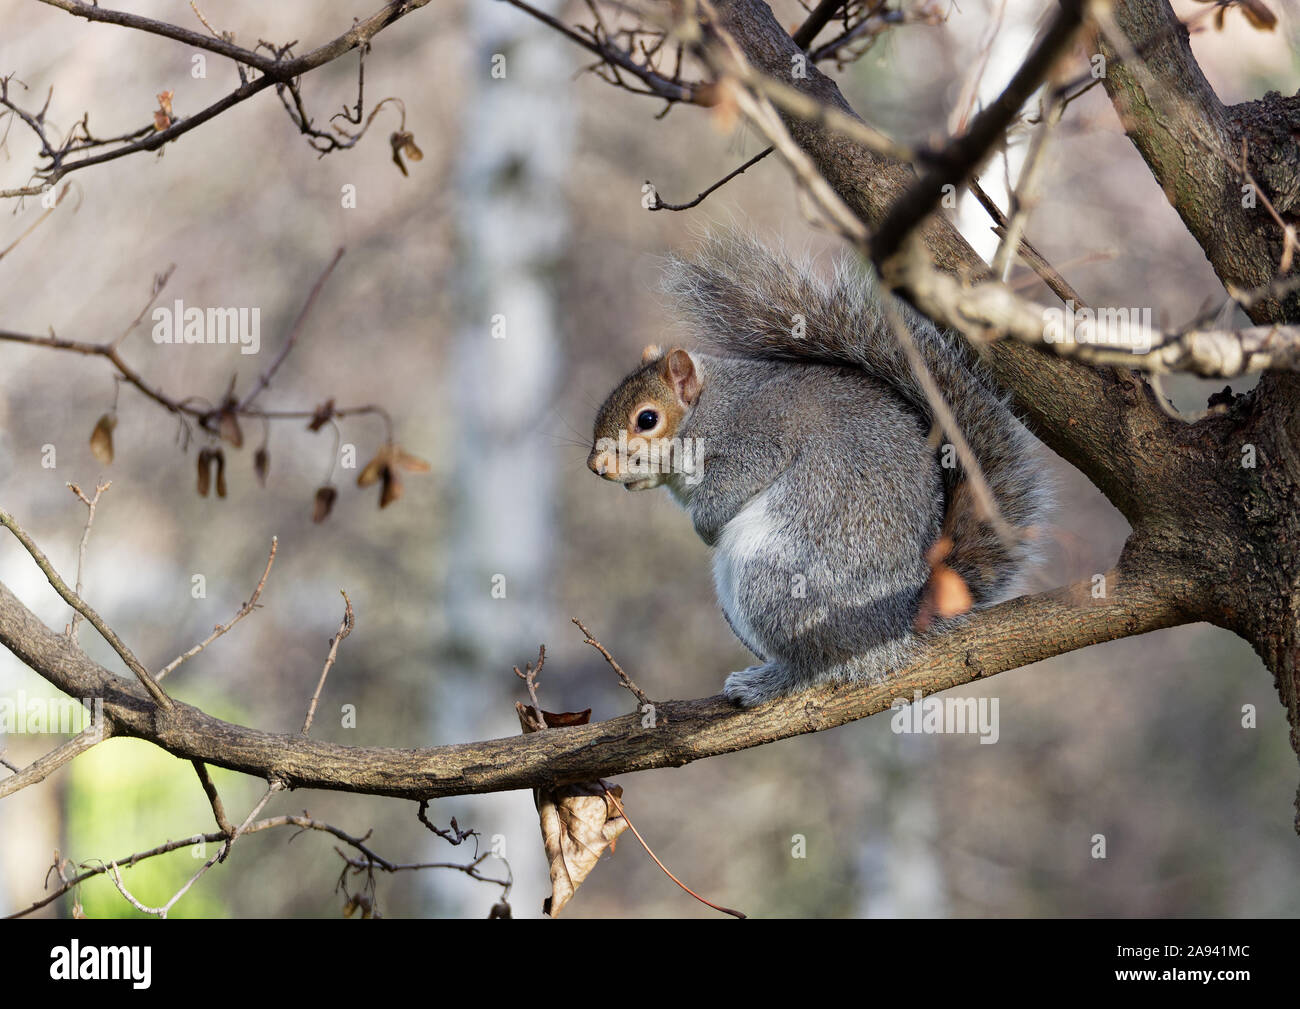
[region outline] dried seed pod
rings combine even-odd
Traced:
[[[405,131],[397,131],[390,135],[390,143],[393,154],[393,160],[404,176],[409,175],[403,160],[403,156],[415,162],[422,160],[424,154],[416,144],[412,133]]]
[[[404,489],[400,478],[395,470],[387,466],[382,472],[382,487],[379,505],[381,509],[385,508],[390,504],[400,499]]]
[[[243,441],[242,431],[234,411],[230,409],[223,409],[219,415],[218,424],[218,429],[220,437],[237,448],[242,447]]]
[[[315,494],[313,513],[313,522],[318,524],[324,521],[330,514],[338,493],[336,488],[330,484],[319,487]]]
[[[113,431],[117,422],[115,414],[111,412],[101,416],[94,427],[90,440],[90,446],[92,453],[98,461],[106,465],[111,464],[114,458]]]
[[[221,448],[212,449],[212,456],[216,465],[216,488],[217,496],[224,499],[227,495],[227,487],[225,479],[225,464],[224,453]]]
[[[207,497],[210,489],[210,464],[212,456],[212,450],[205,447],[199,451],[197,463],[197,492],[202,497]]]

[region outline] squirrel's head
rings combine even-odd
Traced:
[[[666,352],[654,345],[644,348],[641,366],[621,382],[599,409],[595,423],[592,448],[586,464],[592,471],[605,479],[622,483],[627,490],[651,489],[663,483],[672,471],[673,455],[672,441],[701,393],[702,381],[696,360],[683,348],[674,348]]]

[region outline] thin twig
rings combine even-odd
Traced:
[[[1015,191],[1011,195],[1010,206],[1011,210],[1010,219],[992,261],[991,268],[993,277],[1005,283],[1011,266],[1013,253],[1018,249],[1030,214],[1034,208],[1046,161],[1044,156],[1051,133],[1059,123],[1064,110],[1060,92],[1055,88],[1048,88],[1042,120],[1031,140]]]
[[[274,375],[293,348],[304,326],[306,320],[317,298],[345,251],[344,246],[339,248],[310,291],[306,300],[294,321],[283,347],[270,365],[259,377],[254,387],[240,404],[240,410],[247,410],[260,393],[268,386]]]
[[[981,518],[993,526],[1004,546],[1014,548],[1020,541],[1020,534],[1005,521],[1000,512],[993,494],[974,454],[939,387],[927,368],[911,333],[893,299],[887,297],[881,300],[881,308],[907,358],[914,376],[923,389],[928,403],[943,431],[955,448],[977,502]]]
[[[210,803],[216,821],[226,839],[234,838],[235,828],[228,819],[222,802],[204,762],[194,759],[192,763]]]
[[[340,590],[345,600],[345,614],[336,635],[330,640],[330,648],[316,688],[311,700],[301,732],[304,736],[308,734],[316,711],[319,698],[329,672],[336,659],[339,646],[342,640],[350,634],[354,625],[354,615],[352,605],[345,591]]]
[[[539,655],[536,664],[527,663],[522,672],[517,665],[513,667],[514,674],[524,681],[532,702],[533,707],[539,712],[541,711],[540,703],[536,692],[540,686],[539,677],[545,662],[545,645],[541,644],[539,648]]]
[[[5,916],[9,918],[19,918],[39,910],[88,880],[100,875],[109,874],[111,866],[132,867],[142,861],[198,844],[225,842],[228,838],[222,832],[209,832],[181,839],[169,841],[149,850],[135,853],[105,864],[80,866],[83,871],[71,879],[59,874],[63,885],[27,907]],[[316,831],[330,834],[361,853],[376,867],[387,872],[426,867],[444,867],[466,872],[467,866],[444,863],[429,863],[425,865],[400,865],[383,858],[366,845],[370,832],[363,837],[356,837],[330,824],[317,820],[305,813],[274,816],[252,824],[241,830],[241,834],[246,835],[283,827],[296,827],[299,831]],[[502,881],[480,876],[475,876],[483,881],[500,885]]]
[[[211,634],[201,642],[175,658],[158,672],[156,679],[160,681],[181,664],[200,652],[215,640],[226,633],[238,622],[254,610],[269,576],[277,551],[279,537],[273,537],[267,562],[263,573],[250,598],[227,624],[216,626]]]
[[[97,505],[102,493],[111,487],[111,481],[101,484],[97,482],[94,498],[87,498],[78,485],[71,483],[67,485],[78,498],[87,506],[88,514],[82,537],[79,546],[75,592],[80,597],[83,587],[83,575],[87,545],[89,539]],[[71,623],[67,635],[75,641],[82,615],[74,609]]]
[[[643,848],[664,873],[679,887],[688,894],[704,904],[727,915],[742,919],[747,917],[743,912],[716,904],[704,898],[681,882],[662,862],[651,849],[627,815],[622,803],[608,788],[602,785],[606,798],[614,804],[620,816],[624,819]]]
[[[1040,279],[1064,302],[1073,301],[1076,306],[1085,308],[1087,304],[1051,263],[1026,239],[1022,237],[1019,242],[1019,255]],[[1009,222],[1008,218],[982,188],[977,180],[970,179],[969,190],[997,225],[996,232],[1004,236]]]
[[[691,201],[681,204],[670,204],[663,201],[655,190],[655,203],[647,209],[653,211],[663,210],[676,211],[683,211],[697,206],[712,193],[772,153],[776,149],[770,146],[707,188]]]
[[[622,685],[634,694],[643,708],[648,706],[652,709],[657,707],[621,667],[609,652],[577,618],[571,618],[573,623],[578,627],[585,637],[584,643],[592,646],[602,655],[619,678]]]

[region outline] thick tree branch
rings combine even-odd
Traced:
[[[319,788],[416,799],[557,785],[659,767],[674,766],[842,724],[887,710],[897,697],[911,702],[914,690],[928,694],[1090,645],[1194,620],[1178,600],[1191,594],[1174,576],[1143,570],[1108,574],[1108,599],[1091,600],[1089,583],[1015,600],[975,616],[953,632],[931,640],[918,660],[886,683],[819,688],[754,709],[736,710],[720,696],[661,704],[656,728],[643,728],[639,712],[605,722],[487,741],[419,749],[350,747],[230,724],[178,701],[167,711],[157,710],[140,687],[100,666],[40,622],[4,585],[0,584],[0,642],[47,681],[74,697],[103,697],[105,719],[114,733],[149,740],[179,757],[283,782],[290,787]]]

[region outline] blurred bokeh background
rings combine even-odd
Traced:
[[[397,95],[424,156],[404,178],[390,159],[391,105],[357,148],[318,159],[268,91],[165,148],[76,174],[72,197],[0,263],[0,328],[92,341],[116,338],[145,306],[154,274],[176,264],[161,303],[260,307],[262,350],[154,345],[145,326],[125,337],[123,356],[169,395],[218,401],[233,377],[245,392],[269,362],[334,249],[347,248],[295,349],[260,402],[270,410],[381,402],[395,418],[397,440],[432,464],[389,509],[338,469],[339,500],[328,522],[311,523],[312,494],[331,469],[334,435],[295,421],[270,426],[268,486],[258,487],[251,459],[265,432],[247,423],[243,451],[227,449],[227,499],[195,494],[195,442],[182,449],[176,418],[128,387],[120,391],[112,466],[94,460],[87,439],[116,394],[106,361],[0,343],[0,497],[70,579],[85,511],[64,484],[110,478],[89,546],[85,596],[154,669],[231,617],[256,584],[273,535],[280,551],[260,610],[170,678],[169,690],[215,715],[268,730],[297,730],[349,592],[358,619],[327,684],[312,735],[346,744],[418,746],[516,734],[521,685],[510,670],[548,646],[541,698],[551,710],[591,709],[598,720],[626,712],[631,699],[569,621],[579,616],[653,697],[707,696],[748,659],[714,606],[708,552],[666,494],[625,494],[583,467],[593,410],[646,344],[682,337],[657,291],[658,259],[712,223],[745,226],[829,261],[835,244],[808,223],[781,163],[769,158],[687,213],[645,212],[641,186],[650,179],[667,201],[685,201],[762,148],[745,130],[692,107],[670,111],[582,74],[589,55],[504,3],[462,0],[432,4],[378,35],[365,67],[366,104]],[[1261,916],[1300,912],[1299,842],[1291,828],[1297,769],[1271,679],[1246,644],[1215,628],[1192,626],[1084,650],[964,689],[999,701],[1000,737],[895,735],[886,716],[685,767],[622,777],[628,811],[657,854],[686,882],[713,900],[762,916]],[[1028,235],[1092,303],[1151,307],[1160,321],[1184,322],[1223,291],[1096,89],[1071,105]],[[141,742],[111,739],[43,783],[0,803],[0,909],[7,913],[38,899],[55,849],[77,862],[114,859],[214,827],[191,766]],[[87,112],[97,133],[121,133],[147,122],[161,90],[188,116],[236,86],[234,67],[210,53],[199,79],[187,45],[73,17],[29,0],[0,0],[0,73],[14,73],[62,131]],[[940,138],[971,104],[995,96],[1031,43],[1044,0],[935,0],[941,24],[899,26],[836,76],[858,112],[904,140]],[[249,835],[174,908],[177,916],[339,916],[339,858],[325,835]],[[1226,103],[1298,88],[1300,27],[1293,12],[1270,0],[1282,23],[1262,34],[1233,11],[1220,32],[1205,18],[1192,47]],[[1050,560],[1035,587],[1091,576],[1114,564],[1127,524],[1078,473],[1043,449],[1060,492]],[[549,886],[531,795],[524,792],[436,801],[431,818],[475,828],[510,859],[515,915],[537,916]],[[399,862],[468,859],[423,829],[410,802],[315,792],[277,795],[265,813],[311,811]],[[566,916],[710,916],[669,882],[628,834],[582,888]],[[206,0],[202,14],[242,44],[297,39],[299,54],[345,30],[367,3]],[[386,917],[485,915],[501,891],[449,870],[379,877],[376,896]],[[0,579],[56,629],[69,614],[17,543],[0,537]],[[350,56],[306,77],[303,92],[318,126],[355,97],[356,59]],[[185,849],[127,871],[126,882],[145,903],[163,903],[200,863]],[[0,189],[25,184],[37,152],[23,127],[6,122]],[[51,689],[7,654],[0,654],[0,696],[49,694]],[[265,785],[213,769],[231,816],[242,819]],[[984,171],[984,187],[1002,204],[1023,155],[1023,137]],[[79,894],[90,916],[137,915],[101,877]],[[345,420],[341,436],[363,464],[384,439],[377,419]],[[203,30],[182,0],[133,0],[129,10]],[[58,740],[14,734],[0,741],[7,760],[25,765]],[[967,199],[956,218],[977,247],[992,251],[988,217]],[[17,238],[43,210],[34,200],[0,218],[0,248]],[[1181,406],[1200,407],[1211,386],[1189,380],[1169,386]],[[82,646],[112,669],[121,663],[86,626]],[[798,24],[804,12],[785,0],[774,6],[783,23]],[[579,20],[581,4],[545,8]],[[70,914],[66,897],[41,913]]]

